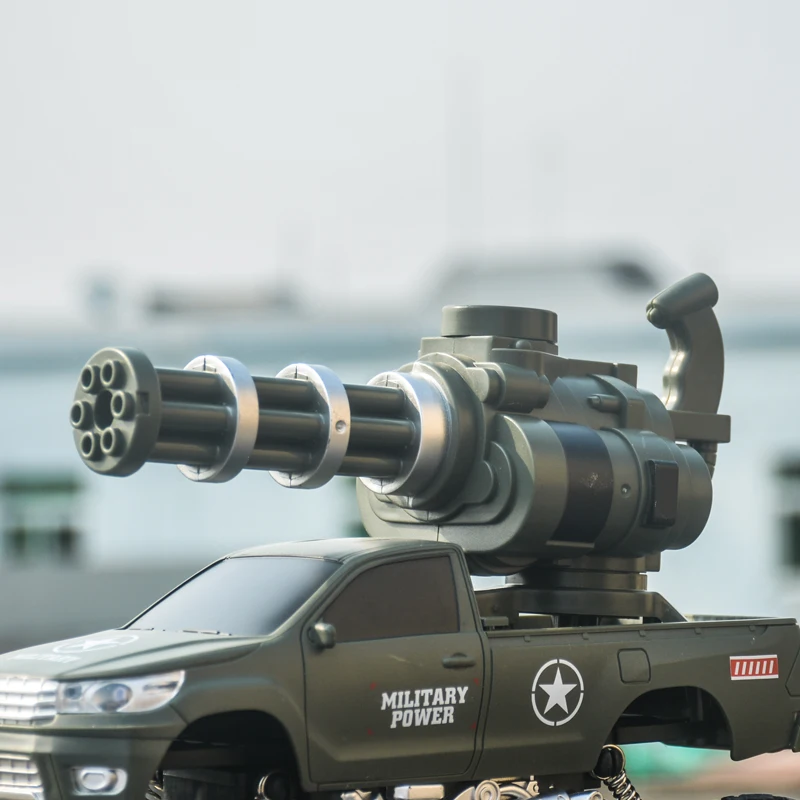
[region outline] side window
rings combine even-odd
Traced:
[[[377,566],[357,576],[336,598],[324,613],[323,619],[336,627],[337,641],[341,642],[455,632],[459,629],[457,602],[451,562],[449,556],[438,556],[432,558],[411,560]]]

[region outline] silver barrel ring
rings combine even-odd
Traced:
[[[276,377],[309,381],[315,387],[319,399],[317,410],[322,414],[325,424],[320,450],[316,454],[311,467],[303,472],[293,473],[270,471],[271,476],[281,485],[288,488],[317,488],[329,482],[340,469],[348,448],[351,428],[351,418],[349,401],[343,383],[334,371],[324,366],[298,363],[291,365],[280,371]]]
[[[231,424],[218,458],[213,464],[205,466],[177,465],[182,474],[191,480],[218,483],[227,481],[238,475],[247,464],[255,445],[259,422],[259,403],[254,381],[246,367],[236,359],[207,355],[194,358],[184,369],[219,374],[230,394],[226,406],[231,410]]]
[[[448,401],[435,382],[426,376],[397,372],[385,372],[371,379],[367,384],[400,389],[406,397],[405,417],[413,422],[417,431],[415,442],[416,454],[403,461],[403,467],[399,475],[393,479],[359,478],[364,485],[377,494],[407,496],[420,493],[434,478],[444,458],[448,445],[450,425],[450,413]]]

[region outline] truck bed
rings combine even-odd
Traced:
[[[573,769],[578,751],[579,767],[591,768],[593,758],[606,741],[621,744],[652,741],[688,746],[729,749],[736,760],[797,745],[796,717],[800,707],[800,670],[794,669],[800,645],[797,623],[792,619],[697,618],[673,623],[625,623],[587,627],[541,627],[542,618],[532,627],[487,629],[493,677],[481,768],[504,775],[504,768],[535,753],[535,766],[553,771],[569,768],[562,754],[569,752]]]

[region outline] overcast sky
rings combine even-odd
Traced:
[[[552,241],[630,241],[653,247],[681,272],[704,268],[743,287],[757,281],[800,286],[800,110],[800,5],[794,0],[632,2],[478,2],[429,0],[398,2],[145,2],[1,0],[0,13],[0,308],[5,318],[75,315],[85,275],[110,271],[133,296],[153,283],[211,286],[240,280],[245,285],[282,278],[316,298],[391,299],[419,289],[449,248],[496,248]]]

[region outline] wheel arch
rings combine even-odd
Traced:
[[[309,779],[304,747],[292,735],[287,725],[274,714],[258,709],[239,709],[207,714],[190,722],[172,742],[162,763],[164,769],[193,766],[195,759],[202,768],[215,763],[271,769],[279,767],[288,770],[294,774],[304,789],[309,790],[315,788]]]
[[[735,736],[734,727],[722,703],[717,696],[706,688],[694,685],[676,685],[649,689],[636,696],[622,711],[610,729],[606,741],[619,744],[655,741],[681,746],[733,750]]]

